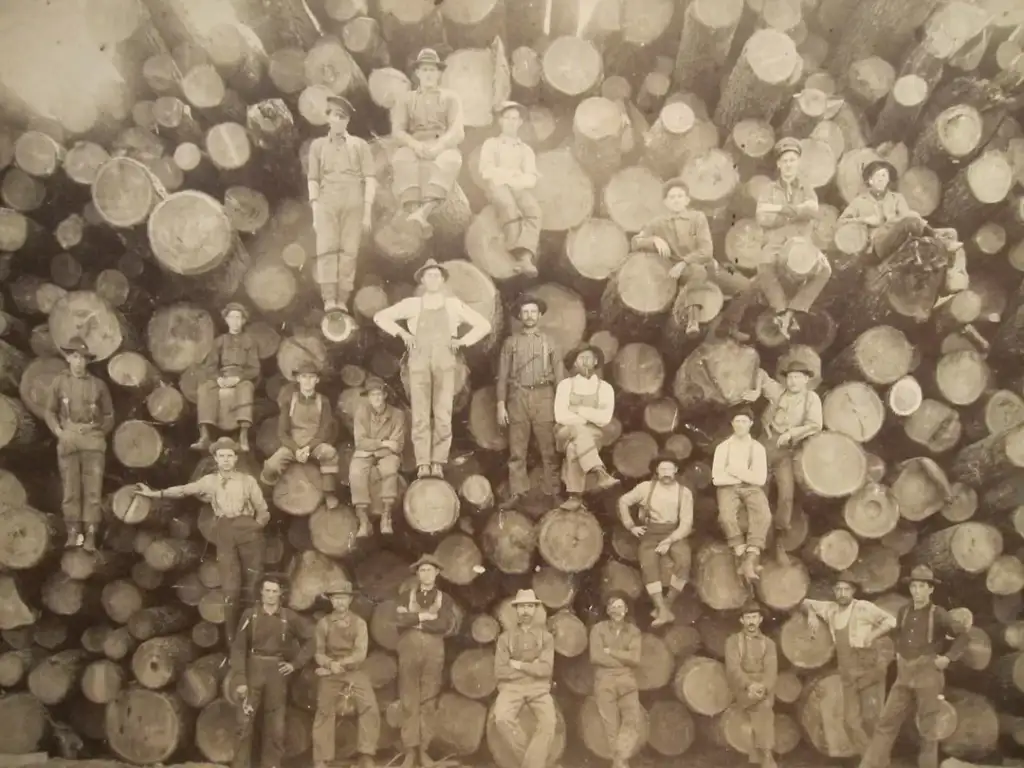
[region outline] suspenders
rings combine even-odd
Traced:
[[[649,516],[648,512],[655,487],[657,482],[652,480],[650,483],[647,495],[644,503],[641,509],[642,517],[642,522],[646,522]],[[682,494],[683,486],[677,482],[677,524],[678,519],[681,515],[683,507],[683,496]]]
[[[935,606],[933,602],[929,607],[929,611],[927,635],[927,642],[929,646],[933,643],[934,635],[934,626]],[[899,627],[902,632],[905,625],[910,608],[906,607],[902,610],[899,619]]]

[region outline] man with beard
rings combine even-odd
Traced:
[[[641,632],[632,621],[627,620],[628,606],[626,594],[613,591],[606,599],[605,603],[608,619],[597,624],[591,630],[589,647],[591,661],[595,669],[594,695],[600,716],[606,730],[606,738],[612,752],[612,768],[628,768],[627,761],[635,746],[640,732],[642,713],[635,671],[641,660]]]
[[[497,400],[497,422],[508,427],[509,457],[509,497],[501,504],[501,509],[512,509],[530,489],[527,465],[527,456],[531,429],[535,436],[543,467],[544,495],[554,496],[557,492],[554,410],[555,386],[565,378],[565,368],[561,354],[553,340],[539,329],[539,319],[547,310],[547,303],[537,297],[526,295],[516,300],[510,310],[520,318],[521,330],[509,336],[502,345],[496,382]]]
[[[618,502],[618,513],[623,526],[639,539],[638,556],[644,585],[654,604],[652,628],[673,622],[674,618],[671,607],[675,599],[683,590],[689,578],[691,562],[690,546],[686,540],[693,528],[693,498],[691,490],[677,480],[679,460],[675,456],[665,455],[654,458],[650,465],[654,478],[639,484],[621,496]],[[639,526],[632,518],[631,507],[641,505]],[[668,584],[667,592],[663,592],[664,583]]]
[[[776,764],[772,752],[775,745],[774,719],[773,704],[778,672],[778,658],[776,643],[761,632],[763,617],[761,607],[751,599],[742,609],[740,618],[742,630],[727,639],[725,650],[725,667],[727,679],[732,690],[735,704],[747,714],[750,720],[751,750],[748,756],[750,763],[758,765],[762,768],[775,768]]]
[[[843,688],[843,720],[847,734],[859,754],[863,753],[870,741],[866,726],[873,725],[885,696],[885,681],[887,668],[892,659],[892,652],[885,653],[877,641],[896,627],[896,619],[888,612],[867,601],[855,599],[856,585],[850,572],[842,572],[834,584],[834,601],[806,599],[802,602],[812,636],[818,631],[819,619],[824,621],[833,639],[837,661],[837,665]]]

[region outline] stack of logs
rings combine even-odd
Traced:
[[[603,442],[608,462],[627,484],[639,481],[659,449],[678,455],[697,500],[693,589],[678,602],[673,626],[644,633],[639,681],[647,717],[640,748],[653,764],[699,749],[742,748],[749,736],[732,707],[721,658],[746,593],[717,527],[709,463],[726,407],[748,386],[757,365],[773,371],[786,344],[762,317],[753,326],[757,348],[724,343],[699,348],[681,332],[686,316],[662,257],[629,251],[629,237],[661,210],[660,180],[680,174],[711,223],[718,257],[749,271],[758,263],[763,235],[752,212],[772,170],[771,147],[783,135],[801,139],[805,175],[822,201],[814,238],[834,266],[832,283],[794,342],[822,364],[825,429],[798,458],[799,508],[785,542],[791,564],[768,561],[757,589],[785,662],[777,694],[778,753],[806,744],[834,759],[854,754],[845,735],[826,725],[840,690],[826,633],[811,638],[796,607],[804,596],[824,596],[836,571],[852,568],[864,595],[895,611],[905,600],[897,581],[912,563],[928,563],[946,583],[939,599],[973,614],[970,652],[951,672],[947,698],[957,718],[941,748],[968,761],[1024,745],[1024,287],[1024,137],[1018,100],[1024,73],[1024,12],[1014,3],[919,0],[631,0],[623,4],[485,0],[290,0],[272,3],[231,0],[239,22],[197,34],[175,0],[108,0],[88,32],[116,51],[129,110],[98,110],[95,124],[70,126],[11,114],[0,134],[0,625],[1,753],[31,752],[65,721],[93,747],[143,765],[191,755],[228,763],[235,704],[222,646],[223,603],[209,538],[211,511],[197,502],[163,504],[132,496],[132,483],[177,484],[211,469],[185,450],[194,435],[197,366],[212,346],[222,302],[239,298],[252,307],[262,366],[254,455],[241,462],[249,472],[277,448],[275,398],[300,360],[315,358],[347,432],[339,450],[351,454],[351,418],[366,375],[383,376],[400,391],[399,348],[368,322],[376,310],[412,292],[411,273],[430,254],[447,263],[453,291],[493,321],[494,333],[468,352],[465,385],[457,395],[456,455],[444,480],[419,481],[406,496],[393,538],[356,541],[351,507],[325,508],[316,471],[294,466],[274,490],[267,564],[291,573],[290,605],[312,613],[322,586],[343,572],[355,581],[374,644],[367,664],[387,719],[381,749],[396,742],[395,593],[419,552],[437,554],[462,617],[448,644],[448,688],[439,701],[438,750],[464,758],[486,748],[500,768],[518,765],[488,721],[495,639],[510,619],[509,594],[536,589],[556,640],[555,691],[561,717],[552,761],[577,743],[602,758],[610,755],[593,699],[587,634],[609,589],[641,597],[635,542],[614,520],[614,498],[594,498],[588,510],[552,510],[532,497],[514,511],[496,512],[506,472],[506,437],[495,421],[494,356],[510,322],[503,307],[525,287],[503,247],[494,211],[484,205],[476,164],[480,143],[493,132],[492,106],[510,95],[530,107],[524,136],[537,152],[543,234],[537,292],[550,307],[541,324],[565,350],[586,339],[604,349],[618,405]],[[383,183],[353,305],[360,328],[338,345],[321,338],[307,268],[315,252],[302,171],[309,140],[323,131],[325,95],[342,93],[357,105],[356,134],[387,134],[387,110],[410,85],[406,63],[426,44],[449,57],[443,83],[461,95],[467,124],[461,191],[431,243],[412,243],[388,230],[387,140],[374,141]],[[921,323],[860,290],[868,235],[860,224],[836,225],[839,212],[859,192],[861,167],[879,156],[893,163],[910,206],[936,223],[958,227],[968,253],[971,289]],[[105,533],[101,552],[63,551],[54,447],[40,421],[49,384],[65,366],[57,347],[83,334],[114,393],[118,421],[107,462]],[[307,752],[316,679],[305,669],[292,684],[287,753]],[[351,717],[337,726],[341,755],[355,749]]]

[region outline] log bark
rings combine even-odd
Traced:
[[[800,59],[793,40],[781,32],[769,29],[756,31],[745,43],[738,60],[722,88],[721,97],[715,112],[714,122],[724,131],[729,132],[743,118],[757,118],[770,121],[783,104],[791,88],[790,83],[798,69]]]
[[[976,574],[987,570],[1002,552],[1003,546],[1003,537],[997,528],[987,524],[973,522],[965,522],[945,528],[930,535],[920,542],[913,554],[918,561],[929,565],[938,574],[948,579],[953,579],[966,574]]]
[[[969,445],[959,451],[951,468],[953,478],[977,487],[992,483],[1005,477],[1019,467],[1024,466],[1024,427],[1017,426]]]
[[[669,263],[665,258],[653,253],[633,252],[616,274],[609,280],[601,300],[602,315],[606,324],[615,327],[620,338],[638,340],[652,337],[661,327],[675,297],[675,286],[668,276]]]

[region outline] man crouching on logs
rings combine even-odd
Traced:
[[[772,753],[775,743],[774,714],[773,710],[775,689],[778,675],[778,658],[776,643],[762,633],[761,626],[763,619],[762,608],[752,599],[744,605],[740,618],[742,630],[727,639],[725,649],[725,666],[727,679],[734,696],[735,705],[748,715],[750,723],[751,747],[748,761],[763,768],[774,768],[776,764]]]
[[[620,497],[618,504],[619,517],[625,527],[640,540],[638,555],[645,588],[654,603],[652,627],[659,627],[672,622],[675,618],[670,606],[683,590],[689,578],[691,562],[690,546],[686,539],[693,529],[693,498],[691,490],[677,480],[679,460],[675,456],[664,455],[655,458],[651,463],[654,479],[642,482]],[[641,505],[640,524],[634,522],[630,510],[637,504]],[[664,582],[668,582],[668,592],[663,592]]]
[[[641,632],[628,617],[629,609],[626,594],[613,592],[607,596],[605,604],[608,620],[600,622],[591,629],[589,646],[591,662],[595,669],[594,695],[601,720],[606,730],[606,738],[612,750],[612,768],[628,768],[627,760],[633,751],[640,733],[642,713],[635,670],[641,662]]]

